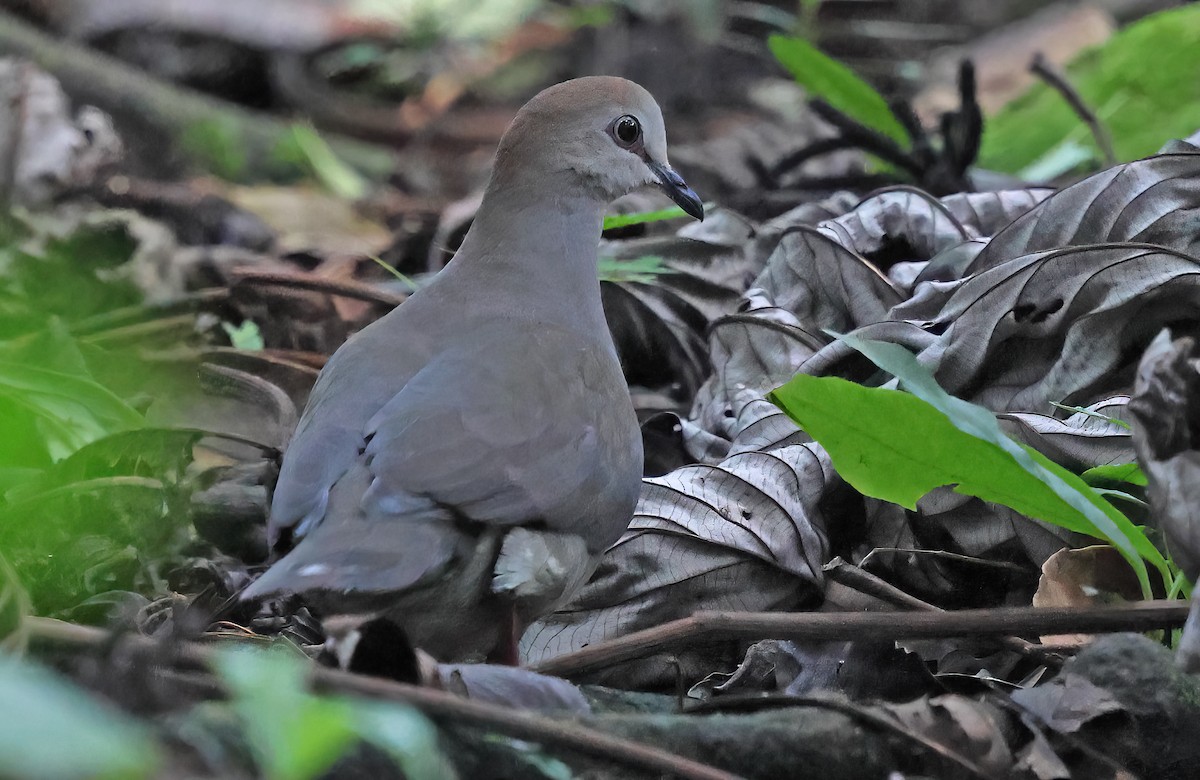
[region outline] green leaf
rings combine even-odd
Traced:
[[[221,326],[229,337],[233,348],[250,351],[260,351],[264,349],[265,344],[258,325],[251,320],[247,319],[237,326],[222,321]]]
[[[426,717],[412,707],[369,700],[354,700],[353,706],[355,727],[361,737],[390,755],[408,780],[442,780],[455,776],[453,768],[439,748],[436,729]]]
[[[308,660],[284,643],[267,648],[229,647],[218,652],[214,665],[231,694],[234,707],[245,724],[247,737],[261,768],[271,780],[306,780],[324,773],[346,750],[362,738],[389,754],[410,780],[441,780],[454,777],[453,768],[438,746],[436,729],[430,721],[414,709],[405,706],[360,699],[320,697],[305,690]]]
[[[1111,132],[1115,154],[1121,162],[1153,155],[1167,140],[1189,136],[1200,124],[1200,52],[1200,5],[1191,4],[1145,17],[1121,30],[1103,45],[1084,52],[1065,68],[1069,82]],[[1085,147],[1101,159],[1090,131],[1061,95],[1044,84],[1035,84],[1030,90],[988,119],[978,165],[999,171],[1016,172],[1046,160],[1056,148]]]
[[[317,180],[328,190],[339,197],[354,200],[364,197],[368,189],[367,181],[355,170],[340,159],[312,126],[304,124],[295,124],[291,130],[294,141]]]
[[[251,748],[265,775],[272,780],[305,780],[322,775],[356,740],[353,709],[346,700],[316,697],[305,690],[305,677],[309,661],[280,645],[266,650],[251,648],[223,648],[217,655],[213,665],[229,689],[236,710],[242,718]]]
[[[0,657],[0,777],[17,779],[120,778],[124,780],[148,777],[159,762],[159,747],[144,727],[122,713],[90,696],[61,677],[38,665],[10,657]]]
[[[1094,163],[1097,159],[1097,152],[1075,139],[1067,138],[1024,167],[1015,175],[1022,180],[1029,182],[1044,182],[1051,181],[1083,167],[1085,163]]]
[[[1115,499],[1133,504],[1144,509],[1149,509],[1149,504],[1143,500],[1124,491],[1099,487],[1095,487],[1094,489],[1097,494],[1109,499]]]
[[[666,265],[662,257],[653,255],[649,255],[629,260],[601,257],[598,264],[598,275],[601,280],[612,282],[631,282],[652,283],[656,281],[658,276],[675,273],[675,270]]]
[[[1173,576],[1170,566],[1141,530],[1078,477],[1035,451],[1005,436],[991,411],[948,395],[909,351],[897,345],[843,336],[844,341],[900,380],[907,392],[865,387],[837,378],[799,375],[772,394],[772,400],[827,449],[839,474],[863,494],[914,508],[918,499],[936,487],[953,486],[954,491],[1004,505],[1022,514],[1111,542],[1133,567],[1147,596],[1151,591],[1145,560],[1157,567],[1168,584]]]
[[[611,215],[605,216],[603,223],[603,230],[608,230],[686,217],[690,217],[679,207],[671,207],[654,211]]]
[[[1148,483],[1146,477],[1137,463],[1125,463],[1123,464],[1108,464],[1096,466],[1085,470],[1080,476],[1084,481],[1093,486],[1106,483],[1127,483],[1145,487]]]
[[[416,292],[420,287],[416,281],[379,257],[375,255],[369,255],[370,259],[389,273],[395,278],[404,284],[408,288],[410,292]]]
[[[140,427],[143,423],[142,416],[113,393],[89,378],[0,358],[0,401],[16,409],[37,426],[45,440],[45,445],[52,460],[59,460],[86,444],[112,432]]]
[[[3,554],[0,554],[0,659],[6,653],[23,654],[27,648],[30,635],[28,624],[25,619],[32,611],[30,600],[15,570]],[[4,771],[0,766],[0,777]]]
[[[819,97],[857,121],[884,134],[899,143],[908,143],[907,133],[892,113],[883,97],[873,88],[843,64],[831,58],[803,39],[776,34],[769,38],[768,45],[776,58],[813,97]]]

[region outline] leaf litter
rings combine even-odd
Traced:
[[[1087,475],[1118,499],[1131,522],[1162,530],[1172,559],[1194,578],[1190,490],[1195,361],[1188,322],[1197,305],[1195,211],[1200,154],[1181,141],[1164,153],[1102,171],[1058,192],[1042,187],[931,196],[906,186],[860,195],[837,191],[761,222],[718,209],[704,227],[625,218],[605,244],[604,303],[647,435],[648,459],[671,465],[647,476],[633,523],[574,602],[530,628],[522,642],[523,659],[533,665],[701,611],[744,613],[817,609],[833,586],[825,567],[837,555],[902,594],[893,602],[849,588],[881,610],[910,599],[931,609],[1041,602],[1051,588],[1066,603],[1136,597],[1138,590],[1105,584],[1119,557],[1076,550],[1092,542],[1083,524],[1063,529],[995,502],[954,493],[967,479],[943,477],[902,500],[884,501],[839,462],[816,418],[802,428],[774,403],[776,389],[800,375],[802,403],[816,409],[812,388],[851,385],[871,399],[891,377],[835,333],[903,348],[950,395],[974,404],[1032,462]],[[35,405],[47,422],[22,433],[49,449],[0,470],[6,573],[0,608],[144,631],[174,642],[201,629],[229,634],[230,626],[189,625],[202,605],[215,605],[241,587],[266,552],[262,532],[274,470],[325,355],[408,293],[374,264],[318,248],[284,252],[266,242],[238,250],[170,238],[142,255],[154,232],[115,215],[135,242],[84,275],[112,302],[104,311],[77,313],[62,305],[56,323],[5,321],[14,349],[0,367],[0,401]],[[673,697],[610,691],[679,691],[730,718],[753,717],[784,707],[838,711],[843,734],[827,737],[827,751],[850,751],[848,736],[867,741],[865,766],[984,777],[1130,776],[1134,772],[1165,775],[1190,760],[1182,748],[1155,756],[1131,741],[1105,743],[1115,717],[1144,730],[1197,721],[1192,686],[1151,641],[1127,637],[1089,641],[1064,665],[1016,642],[945,638],[934,644],[720,640],[649,652],[574,684],[517,670],[413,664],[405,676],[474,700],[511,706],[602,713],[594,728],[627,734],[650,723],[603,713],[638,707],[677,711]],[[753,776],[755,751],[771,749],[805,762],[820,753],[789,754],[754,720],[741,753],[720,756],[684,734],[704,722],[665,713],[653,728],[677,751]],[[302,606],[286,605],[244,622],[262,633],[284,635],[314,656],[329,655],[323,629]],[[84,231],[76,217],[50,210],[51,222],[28,221],[20,263],[65,264],[49,236]],[[425,720],[397,723],[363,712],[356,728],[405,762],[425,748],[396,735],[428,734]],[[438,719],[454,740],[545,776],[559,768],[509,742],[487,748]],[[909,446],[932,442],[927,423],[897,417],[895,429],[876,428],[873,458],[890,439]],[[59,659],[75,678],[93,688],[119,656]],[[297,704],[297,719],[352,728],[332,699]],[[138,715],[167,707],[168,694],[146,691],[114,699]],[[1158,680],[1159,696],[1142,696],[1117,672],[1120,653],[1133,658],[1141,685]],[[61,401],[27,359],[32,348],[55,358]],[[232,766],[235,740],[208,745],[208,767]],[[213,725],[170,725],[195,752]],[[16,511],[46,526],[35,538],[20,538]],[[291,776],[290,756],[258,754],[259,763]],[[1182,656],[1197,658],[1195,634],[1184,633]],[[96,174],[68,159],[77,178]],[[135,760],[113,750],[113,767]],[[1137,462],[1146,478],[1118,468]]]

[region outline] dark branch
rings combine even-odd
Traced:
[[[1107,128],[1086,103],[1064,74],[1052,64],[1039,52],[1030,64],[1029,69],[1063,97],[1077,115],[1088,127],[1105,160],[1106,166],[1115,165],[1117,161],[1110,133]]]

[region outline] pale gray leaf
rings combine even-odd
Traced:
[[[1059,192],[997,234],[969,269],[969,273],[980,273],[1023,255],[1062,247],[1115,242],[1134,242],[1154,244],[1193,254],[1200,252],[1200,233],[1195,229],[1200,213],[1200,189],[1196,183],[1200,175],[1200,152],[1159,155],[1109,168]]]
[[[698,465],[681,468],[661,478],[647,479],[630,530],[608,551],[593,579],[568,607],[534,624],[522,639],[522,654],[527,660],[538,661],[606,639],[682,617],[700,609],[753,610],[783,608],[822,583],[821,566],[828,554],[825,519],[817,503],[838,481],[822,448],[809,444],[781,448],[772,453],[746,453],[730,457],[719,466]],[[660,658],[618,668],[654,678],[664,673]]]

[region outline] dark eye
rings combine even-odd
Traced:
[[[613,122],[611,131],[613,136],[619,144],[627,148],[632,146],[641,139],[642,131],[640,123],[636,118],[630,115],[623,115]]]

